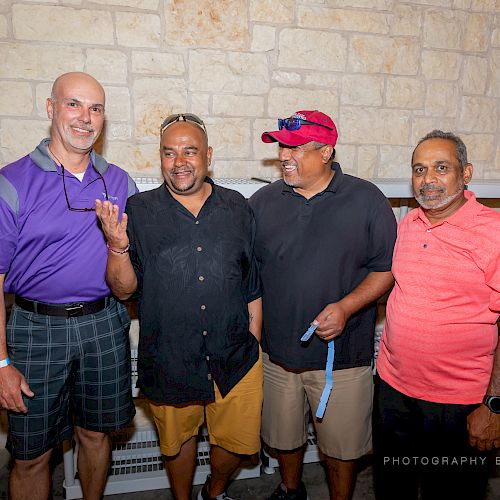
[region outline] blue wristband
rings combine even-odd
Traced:
[[[335,348],[334,341],[333,339],[328,342],[327,360],[326,367],[326,379],[325,384],[316,413],[316,417],[322,419],[325,413],[327,404],[331,394],[333,386],[333,369],[335,354]],[[318,326],[318,324],[311,323],[307,330],[300,339],[301,342],[305,342],[309,340]]]
[[[332,391],[333,385],[333,369],[335,354],[335,349],[334,340],[330,340],[328,343],[328,348],[326,368],[326,382],[320,400],[319,405],[316,412],[316,417],[322,419],[324,416],[330,395]]]
[[[0,368],[6,367],[7,366],[11,364],[11,361],[9,357],[6,358],[1,360],[0,361]]]

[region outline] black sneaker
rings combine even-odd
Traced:
[[[210,497],[208,493],[208,484],[210,480],[210,475],[208,475],[204,484],[197,496],[197,500],[236,500],[231,498],[224,492],[219,495],[215,497]]]
[[[280,484],[273,493],[267,500],[308,500],[307,493],[304,483],[300,481],[298,488],[295,490],[290,492],[286,492],[284,488],[283,483]]]

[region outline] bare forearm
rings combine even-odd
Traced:
[[[371,272],[366,277],[355,289],[338,302],[329,304],[315,317],[314,322],[317,326],[315,334],[323,339],[329,341],[341,335],[349,318],[366,306],[374,302],[390,289],[394,282],[394,280],[391,272]]]
[[[248,304],[249,320],[249,330],[256,338],[260,342],[261,338],[262,324],[262,302],[261,298],[260,298],[253,301]]]
[[[1,274],[0,277],[0,359],[4,359],[8,357],[6,335],[6,315],[5,298],[3,288],[3,286],[5,275]]]
[[[494,355],[493,367],[488,387],[487,394],[492,395],[496,395],[500,396],[500,342],[498,342]]]
[[[95,210],[108,244],[108,258],[106,272],[106,280],[114,295],[120,299],[125,300],[133,294],[137,287],[137,279],[130,258],[128,251],[130,244],[127,232],[128,217],[125,212],[119,220],[120,207],[107,201],[96,200]]]
[[[469,414],[467,418],[467,427],[469,434],[469,443],[475,447],[482,451],[500,447],[500,414],[493,413],[486,405],[482,404]],[[497,344],[494,356],[494,362],[489,384],[485,394],[496,396],[500,396],[500,346]]]
[[[122,254],[116,254],[109,250],[106,272],[106,280],[114,295],[119,299],[124,300],[130,297],[135,291],[137,287],[137,278],[135,273],[128,253]]]
[[[27,409],[22,398],[23,393],[29,397],[33,396],[33,393],[20,372],[11,364],[0,368],[0,408],[6,409],[18,412],[26,412]],[[6,334],[6,318],[5,299],[3,289],[5,275],[0,273],[0,359],[8,358]]]
[[[387,292],[394,285],[394,279],[392,273],[390,272],[371,272],[366,277],[356,288],[338,303],[345,311],[348,318],[369,304],[374,302]]]

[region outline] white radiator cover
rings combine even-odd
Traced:
[[[215,183],[224,187],[238,191],[248,198],[259,189],[276,179],[267,179],[261,180],[246,178],[213,178]],[[374,184],[389,198],[413,198],[410,178],[406,179],[368,179]],[[500,180],[473,180],[468,187],[475,193],[477,198],[500,198]],[[133,178],[140,192],[153,189],[159,186],[163,181],[162,177],[148,176],[138,176]]]
[[[218,185],[240,192],[245,198],[249,198],[253,194],[262,187],[268,184],[268,182],[258,180],[243,178],[213,178],[214,182]],[[163,179],[158,177],[133,177],[140,192],[147,191],[156,188],[163,183]]]

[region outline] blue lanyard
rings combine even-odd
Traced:
[[[328,347],[326,367],[326,381],[320,400],[316,413],[316,418],[323,418],[326,408],[333,386],[333,369],[335,353],[334,339],[328,342]],[[311,324],[307,331],[302,336],[300,340],[303,342],[308,341],[315,331],[318,325]]]

